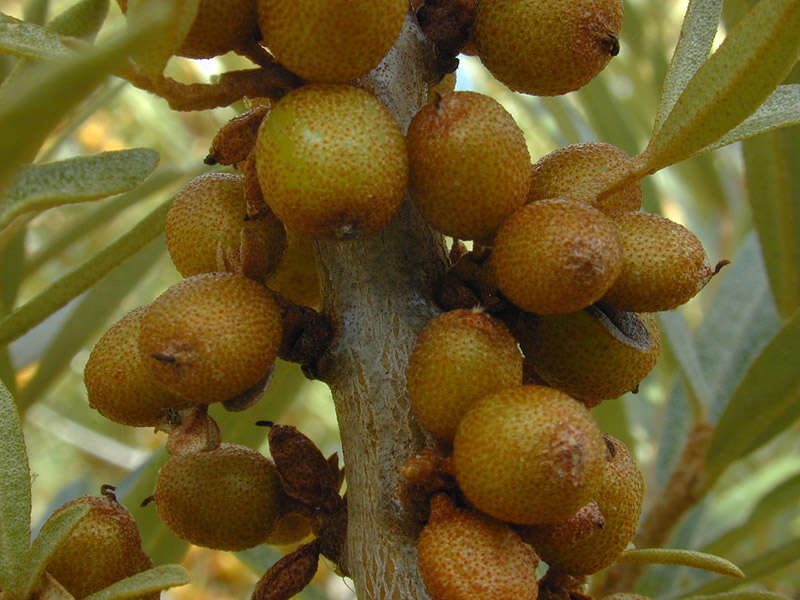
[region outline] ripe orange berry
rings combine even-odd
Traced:
[[[165,226],[167,248],[178,271],[186,278],[200,273],[221,272],[240,272],[246,256],[244,235],[255,236],[263,250],[259,262],[259,272],[247,274],[261,281],[276,268],[286,245],[286,235],[282,224],[269,212],[265,218],[246,220],[246,207],[242,176],[228,173],[209,173],[194,178],[178,193],[167,214]]]
[[[522,383],[522,359],[515,338],[501,322],[480,311],[459,309],[443,313],[430,322],[421,332],[410,357],[407,372],[407,387],[412,409],[420,423],[440,439],[452,440],[460,420],[474,402],[483,395]]]
[[[258,452],[243,446],[225,443],[215,450],[173,457],[161,469],[158,475],[154,496],[159,516],[176,535],[194,544],[221,550],[242,550],[265,542],[291,502],[283,490],[278,473],[272,461]]]
[[[617,38],[622,24],[623,5],[621,0],[583,0],[579,2],[553,2],[549,0],[479,0],[472,34],[481,60],[494,76],[514,90],[535,95],[559,95],[582,87],[601,71],[619,50]]]
[[[531,183],[528,200],[530,202],[551,198],[560,198],[588,203],[607,214],[640,210],[642,202],[642,189],[640,181],[636,181],[605,197],[598,199],[597,195],[627,170],[632,160],[624,151],[613,145],[602,143],[585,143],[571,145],[558,149],[544,156],[533,165]]]
[[[408,8],[408,0],[371,0],[367,2],[351,2],[347,0],[258,0],[258,19],[265,43],[281,64],[305,79],[314,82],[344,83],[366,73],[379,64],[399,34]]]
[[[485,396],[476,402],[459,423],[453,443],[453,461],[456,480],[467,499],[478,509],[498,519],[519,524],[549,523],[567,519],[592,499],[602,481],[606,449],[602,434],[585,406],[562,392],[545,386],[528,385],[511,388]]]
[[[640,515],[644,489],[643,477],[626,446],[611,436],[605,435],[608,450],[603,481],[594,498],[604,518],[603,528],[594,531],[588,538],[575,542],[567,541],[560,531],[561,524],[538,525],[525,528],[521,533],[524,540],[533,545],[542,558],[550,566],[568,574],[581,575],[594,573],[613,563],[626,547],[634,535]]]
[[[139,337],[139,348],[153,377],[165,387],[188,403],[207,404],[230,399],[257,384],[267,373],[276,358],[282,335],[281,314],[270,292],[260,284],[243,276],[225,273],[209,273],[190,277],[172,286],[152,303],[144,316]]]
[[[603,297],[603,301],[617,309],[638,312],[654,312],[674,309],[694,297],[712,277],[713,272],[701,242],[693,233],[681,225],[658,215],[645,213],[628,213],[613,217],[619,230],[623,254],[623,263],[620,275]]]
[[[167,409],[181,407],[186,403],[157,383],[152,376],[139,350],[138,340],[143,318],[149,306],[143,306],[130,311],[104,334],[94,347],[85,366],[84,379],[90,405],[107,418],[122,424],[134,426],[154,426],[165,417]]]
[[[422,216],[437,230],[453,237],[470,240],[490,238],[504,219],[525,202],[530,180],[530,157],[522,131],[508,112],[495,100],[485,95],[466,91],[446,94],[421,109],[411,121],[407,134],[410,168],[410,194]]]
[[[539,560],[534,550],[521,539],[508,525],[472,510],[459,510],[444,494],[432,498],[430,520],[422,530],[417,545],[418,564],[427,591],[433,600],[505,600],[512,598],[519,600],[536,600],[538,593],[536,570]]]
[[[613,222],[605,215],[593,207],[578,202],[556,199],[550,199],[527,204],[515,211],[501,226],[496,235],[492,252],[491,263],[497,283],[502,293],[513,303],[524,310],[541,314],[567,313],[577,311],[600,299],[612,285],[622,269],[622,256],[618,232]]]
[[[110,494],[106,496],[83,496],[67,503],[51,515],[50,520],[68,507],[78,504],[89,505],[89,511],[77,524],[67,537],[61,541],[48,561],[46,570],[77,599],[81,599],[125,578],[153,567],[152,560],[144,552],[136,523],[129,511]],[[152,594],[141,600],[154,600],[159,594]]]
[[[317,84],[304,86],[289,93],[278,102],[260,127],[256,148],[256,162],[259,182],[265,193],[265,201],[287,228],[315,239],[350,239],[373,234],[384,227],[398,209],[405,194],[408,177],[408,162],[405,140],[396,121],[376,97],[363,90],[345,85]]]
[[[604,311],[593,305],[584,310],[562,315],[527,316],[522,318],[516,331],[525,356],[525,367],[549,385],[561,390],[584,403],[591,408],[606,399],[616,398],[635,389],[653,368],[660,352],[660,337],[656,320],[650,315]]]

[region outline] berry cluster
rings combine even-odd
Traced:
[[[588,408],[634,389],[654,365],[660,344],[651,312],[675,308],[695,295],[713,274],[700,242],[684,227],[641,211],[641,187],[629,178],[631,159],[616,147],[596,143],[564,147],[532,164],[521,129],[496,101],[478,93],[454,91],[447,77],[412,119],[406,134],[379,97],[352,83],[382,62],[401,30],[409,8],[407,0],[374,0],[358,3],[335,0],[202,0],[195,22],[175,54],[202,59],[232,50],[291,73],[274,97],[248,99],[250,109],[221,128],[205,161],[238,170],[195,177],[176,197],[166,219],[167,247],[183,280],[115,324],[94,347],[84,372],[90,405],[115,422],[166,430],[171,458],[161,470],[152,499],[168,528],[192,543],[228,550],[299,541],[312,531],[317,538],[275,565],[259,582],[253,598],[289,598],[313,576],[319,553],[339,562],[346,527],[346,501],[339,493],[343,473],[335,456],[326,459],[299,431],[269,423],[272,460],[244,447],[226,444],[206,408],[217,401],[231,411],[246,408],[260,397],[277,357],[301,363],[307,376],[320,375],[320,361],[334,334],[334,324],[316,310],[322,301],[315,268],[310,268],[316,241],[346,242],[375,234],[388,225],[407,196],[431,228],[454,239],[450,268],[436,294],[443,312],[422,331],[408,363],[408,393],[416,419],[440,442],[436,451],[423,451],[404,465],[406,505],[426,522],[416,547],[425,584],[433,600],[519,597],[533,599],[562,575],[591,574],[613,562],[631,539],[641,506],[643,480],[626,447],[597,428]],[[543,95],[561,94],[584,86],[620,50],[621,0],[552,3],[544,0],[429,0],[413,3],[417,21],[435,47],[440,76],[454,69],[458,52],[474,52],[499,80],[518,92]],[[551,566],[551,579],[536,583],[539,555]]]

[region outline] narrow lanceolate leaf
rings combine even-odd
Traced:
[[[659,320],[664,337],[678,365],[690,396],[690,401],[695,407],[696,412],[706,411],[710,403],[711,393],[704,374],[700,367],[697,351],[686,320],[680,311],[665,311],[659,314]],[[695,414],[696,418],[703,415]]]
[[[780,128],[800,124],[800,84],[786,84],[778,87],[756,111],[741,123],[715,142],[699,151],[706,152]]]
[[[761,530],[777,517],[787,511],[795,508],[800,497],[800,473],[780,484],[762,498],[751,512],[746,522],[739,527],[727,532],[700,550],[711,553],[719,553],[728,551],[737,544],[747,540],[757,539],[758,531]]]
[[[684,596],[715,594],[728,591],[744,584],[755,583],[797,562],[800,558],[800,538],[796,538],[776,548],[761,554],[743,565],[743,571],[747,574],[744,579],[736,580],[728,578],[715,578],[687,592]]]
[[[48,29],[60,35],[93,40],[104,22],[109,10],[109,0],[81,0],[60,14],[47,24]]]
[[[652,172],[685,159],[717,140],[755,111],[785,78],[800,55],[800,0],[760,0],[729,34],[723,43],[694,75],[641,156],[646,172]]]
[[[7,53],[34,60],[51,60],[65,56],[73,52],[62,41],[59,35],[41,26],[16,19],[0,12],[0,52]]]
[[[690,0],[683,21],[680,36],[665,78],[661,98],[654,125],[653,130],[656,133],[690,80],[708,57],[717,31],[723,4],[722,0]]]
[[[733,262],[716,276],[721,279],[713,305],[695,332],[695,343],[698,353],[699,367],[711,389],[712,395],[708,418],[712,424],[717,423],[728,404],[738,384],[753,362],[781,328],[781,322],[772,297],[762,259],[758,236],[753,232],[746,237],[735,256],[731,257]]]
[[[29,465],[23,437],[20,418],[13,398],[4,384],[0,380],[0,516],[0,588],[9,594],[11,598],[18,598],[22,600],[21,587],[30,540],[30,522],[31,500]]]
[[[142,572],[117,582],[106,588],[84,598],[84,600],[122,600],[130,598],[134,598],[173,587],[187,584],[191,580],[183,567],[174,564],[159,566]]]
[[[171,8],[166,25],[158,28],[158,35],[153,38],[150,43],[140,48],[135,55],[135,59],[145,72],[152,76],[157,76],[161,74],[168,60],[180,46],[186,37],[197,15],[200,0],[173,0],[170,4]],[[155,10],[160,10],[163,4],[163,0],[129,0],[128,5],[127,18],[129,23],[134,26],[143,21],[147,22],[152,19],[151,13]]]
[[[762,252],[773,297],[782,317],[789,318],[800,306],[800,194],[800,127],[792,127],[746,141],[742,146],[747,176],[748,197],[755,226],[761,240]],[[797,110],[800,111],[800,96],[797,101]]]
[[[707,455],[706,464],[709,485],[734,461],[747,455],[792,425],[800,416],[800,354],[797,350],[800,337],[800,310],[781,329],[755,360],[733,395],[714,432]]]
[[[89,511],[89,506],[77,504],[66,508],[46,521],[31,547],[27,564],[22,598],[27,598],[33,590],[46,567],[48,561],[58,546],[70,533],[78,523]]]
[[[44,140],[70,110],[89,95],[109,74],[123,62],[132,50],[147,43],[154,34],[154,27],[162,22],[166,9],[153,11],[154,18],[149,22],[143,20],[122,35],[115,36],[109,42],[55,63],[38,65],[16,81],[14,86],[4,86],[0,95],[0,130],[3,134],[0,138],[0,192],[4,189],[13,175],[30,161]]]
[[[165,218],[170,202],[164,203],[154,210],[130,231],[68,274],[53,283],[41,293],[0,321],[0,344],[5,344],[20,336],[90,287],[124,260],[136,252],[162,232]]]
[[[87,292],[53,338],[38,360],[39,365],[33,377],[17,396],[21,411],[46,393],[68,366],[75,355],[106,322],[126,296],[138,285],[146,274],[166,251],[163,238],[158,238],[115,269]]]
[[[744,573],[735,565],[726,559],[713,555],[691,550],[662,548],[650,548],[646,549],[638,549],[625,551],[616,561],[620,563],[637,564],[665,564],[691,567],[739,578],[744,577]]]
[[[27,167],[16,176],[6,192],[0,199],[0,230],[20,214],[39,211],[63,204],[90,201],[135,189],[153,171],[158,161],[158,153],[148,149],[133,149],[101,153],[90,156],[77,157],[51,163]]]

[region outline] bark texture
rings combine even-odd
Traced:
[[[397,502],[398,469],[409,456],[428,442],[427,436],[412,417],[405,382],[406,363],[419,331],[438,312],[433,302],[433,286],[443,275],[446,265],[446,250],[441,236],[429,229],[407,200],[386,230],[368,238],[345,242],[316,242],[316,247],[324,300],[324,312],[332,319],[336,331],[334,343],[321,366],[321,376],[332,388],[340,428],[346,472],[349,523],[343,565],[354,581],[359,600],[419,600],[428,598],[417,570],[415,544],[418,526]],[[433,50],[410,15],[398,40],[382,64],[356,83],[374,93],[385,103],[405,131],[411,118],[426,101],[428,86],[435,82]]]

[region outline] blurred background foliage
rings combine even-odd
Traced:
[[[693,421],[704,418],[715,424],[760,354],[758,378],[739,395],[759,393],[759,381],[786,378],[786,369],[795,369],[779,398],[754,397],[766,410],[774,402],[800,404],[800,371],[796,368],[800,337],[784,339],[800,300],[797,248],[800,244],[800,127],[794,126],[695,157],[646,179],[644,208],[685,224],[702,239],[712,263],[725,258],[732,261],[697,298],[681,309],[662,316],[665,344],[658,366],[636,393],[606,403],[594,411],[604,429],[631,444],[645,473],[650,505],[662,491]],[[77,495],[98,492],[102,483],[114,483],[139,523],[146,549],[157,563],[182,562],[192,574],[193,584],[165,592],[175,598],[245,598],[258,576],[282,554],[267,546],[233,554],[188,547],[162,527],[153,507],[137,507],[151,493],[154,474],[164,459],[164,435],[111,423],[88,406],[81,373],[92,347],[105,330],[126,312],[150,301],[180,277],[168,259],[162,235],[151,241],[83,293],[0,352],[0,375],[16,396],[23,413],[33,480],[33,524],[41,523],[54,508]],[[172,112],[165,101],[111,77],[68,113],[38,152],[36,163],[126,148],[152,148],[160,154],[158,167],[141,187],[125,194],[48,209],[0,238],[0,318],[25,303],[130,230],[192,176],[209,169],[201,162],[217,129],[244,107],[185,113]],[[718,553],[742,567],[748,577],[742,581],[678,567],[652,567],[640,584],[640,592],[662,598],[722,592],[744,585],[797,597],[800,590],[800,438],[796,412],[786,408],[783,425],[770,430],[723,473],[710,492],[683,520],[667,545]],[[491,94],[505,105],[525,131],[533,160],[565,144],[596,140],[615,144],[634,155],[646,147],[663,82],[687,2],[628,0],[620,54],[600,76],[582,90],[557,98],[537,98],[511,93],[488,74],[474,57],[461,57],[457,87]],[[212,409],[226,439],[266,451],[265,429],[254,427],[255,420],[266,419],[297,425],[327,453],[339,450],[336,419],[326,386],[305,380],[294,365],[280,363],[266,398],[241,414]],[[227,70],[249,66],[240,56],[229,55],[210,60],[171,59],[167,73],[181,81],[207,81]],[[1,12],[42,25],[71,5],[73,0],[0,0]],[[300,598],[355,598],[349,587],[323,560],[315,585],[302,592]],[[716,45],[752,2],[727,0]],[[0,53],[0,76],[6,78],[22,59]],[[122,24],[114,2],[99,38]],[[800,82],[800,69],[796,65],[789,81]]]

